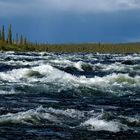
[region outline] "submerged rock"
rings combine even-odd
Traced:
[[[34,70],[30,71],[26,74],[26,76],[31,77],[35,77],[40,78],[44,76],[37,71],[32,71]]]
[[[134,62],[130,60],[125,60],[127,61],[123,61],[122,64],[129,65],[133,65],[134,63]]]
[[[77,72],[77,69],[76,68],[72,66],[69,66],[65,68],[64,71],[67,72]]]
[[[93,67],[91,65],[87,64],[82,64],[81,68],[85,71],[88,72],[89,71],[93,71]]]

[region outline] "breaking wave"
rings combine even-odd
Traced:
[[[116,132],[114,133],[121,131],[125,131],[129,128],[127,126],[116,121],[109,121],[98,119],[98,118],[101,115],[94,113],[94,111],[81,111],[73,109],[69,109],[63,110],[51,108],[43,108],[42,106],[38,107],[39,108],[29,110],[25,112],[21,112],[14,114],[9,113],[6,115],[4,115],[0,116],[0,125],[5,124],[16,124],[35,125],[39,125],[43,126],[52,125],[58,125],[67,126],[71,128],[71,129],[81,127],[84,129],[96,131],[103,131],[101,130],[107,131]],[[92,116],[97,116],[97,117],[93,117],[89,119],[84,122],[85,118],[88,118]],[[100,115],[98,116],[96,115]]]
[[[37,87],[39,86],[37,85],[41,85],[41,87],[47,87],[44,89],[48,89],[47,91],[51,90],[51,86],[56,87],[54,90],[59,91],[73,89],[73,90],[77,89],[77,91],[78,91],[84,87],[88,90],[88,89],[92,89],[94,95],[94,91],[98,90],[103,91],[105,90],[113,93],[119,90],[121,92],[123,92],[123,87],[129,87],[128,89],[129,91],[129,88],[140,87],[140,76],[138,76],[132,77],[127,74],[118,74],[114,73],[103,77],[95,76],[92,78],[88,78],[85,76],[77,76],[67,73],[56,68],[48,64],[42,64],[42,65],[35,67],[29,68],[15,69],[11,71],[5,72],[1,72],[0,75],[0,81],[6,81],[14,84],[18,83],[19,86],[19,82],[20,83],[24,85],[30,85],[34,84],[34,88]]]
[[[121,131],[125,131],[129,128],[126,126],[121,124],[121,123],[113,121],[110,121],[108,122],[104,120],[100,120],[96,118],[90,118],[90,119],[81,124],[81,126],[87,127],[88,130],[98,131],[102,131],[102,130],[106,131],[117,132]]]

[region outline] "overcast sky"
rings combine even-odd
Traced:
[[[140,41],[140,0],[0,0],[0,25],[5,24],[7,27],[11,22],[14,32],[23,33],[23,35],[28,37],[30,40],[34,41],[36,40],[40,42],[61,43],[68,43],[91,42],[125,42]]]

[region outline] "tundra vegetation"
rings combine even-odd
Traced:
[[[95,52],[104,53],[140,53],[140,42],[132,43],[119,43],[115,44],[109,43],[100,43],[102,42],[94,43],[90,43],[72,44],[54,44],[44,43],[30,42],[25,36],[24,38],[22,34],[19,35],[17,32],[15,35],[13,35],[12,28],[12,27],[13,26],[9,25],[7,36],[6,37],[5,29],[4,25],[3,25],[0,30],[0,50],[3,51],[34,51],[39,52],[43,51],[48,52],[56,52],[75,53],[79,52],[88,53],[97,53]]]

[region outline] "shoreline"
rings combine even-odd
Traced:
[[[90,44],[86,43],[80,44],[35,44],[21,45],[11,44],[4,42],[0,42],[0,51],[6,51],[23,52],[46,52],[63,53],[140,53],[140,43],[132,43],[114,44],[104,44],[98,43]]]

